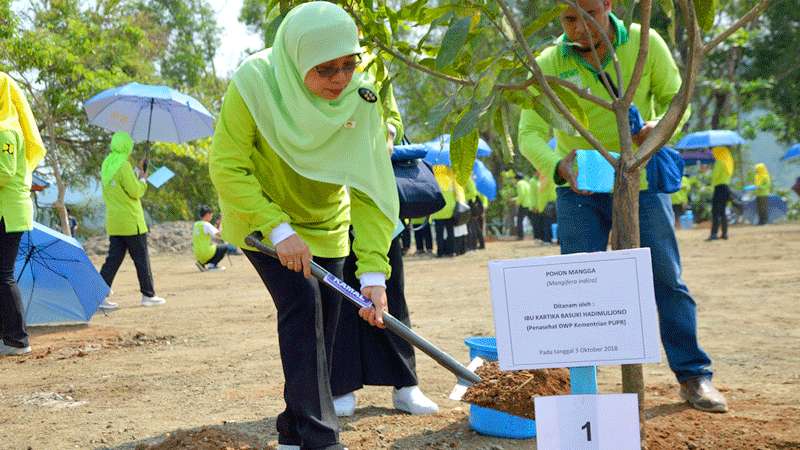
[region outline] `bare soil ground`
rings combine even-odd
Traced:
[[[276,444],[275,417],[282,409],[282,373],[277,347],[275,311],[265,289],[244,257],[232,257],[225,272],[198,273],[189,255],[158,254],[152,259],[158,293],[169,301],[160,308],[140,308],[133,263],[126,260],[114,286],[114,298],[123,308],[107,317],[99,313],[87,327],[33,328],[33,355],[0,359],[0,449],[137,448],[267,448]],[[646,366],[648,447],[652,449],[784,449],[800,447],[800,224],[760,227],[733,227],[730,241],[703,242],[708,230],[679,231],[685,278],[698,303],[700,340],[715,361],[715,382],[729,398],[731,412],[719,416],[690,410],[677,396],[677,386],[665,362]],[[491,242],[487,249],[450,260],[406,257],[407,295],[415,329],[462,361],[468,360],[464,337],[493,334],[487,267],[488,260],[555,254],[558,248],[526,242]],[[407,416],[392,409],[390,388],[370,387],[358,393],[359,407],[354,417],[342,420],[342,441],[351,449],[400,448],[531,449],[535,441],[513,441],[481,436],[469,430],[467,405],[446,399],[455,379],[425,356],[418,353],[418,368],[422,389],[441,405],[441,413],[430,417]],[[601,393],[620,391],[619,367],[599,368]]]

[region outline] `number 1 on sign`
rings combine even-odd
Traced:
[[[592,441],[591,434],[591,423],[592,422],[588,421],[581,427],[582,430],[586,429],[586,436],[587,442],[591,442]]]

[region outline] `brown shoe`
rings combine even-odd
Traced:
[[[725,398],[713,385],[710,379],[705,377],[692,378],[680,383],[680,396],[690,404],[694,408],[702,411],[722,413],[727,412],[727,403]]]

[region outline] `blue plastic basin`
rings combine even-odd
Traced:
[[[518,439],[529,439],[536,436],[536,428],[534,420],[520,417],[496,410],[475,405],[470,405],[470,416],[469,421],[471,429],[481,434],[496,437]],[[496,337],[474,336],[464,340],[470,351],[470,359],[480,357],[489,361],[497,361]]]

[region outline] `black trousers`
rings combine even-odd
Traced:
[[[334,396],[340,396],[357,390],[366,385],[392,386],[399,388],[418,385],[414,349],[410,344],[386,330],[373,327],[359,317],[357,308],[349,305],[344,305],[340,314],[333,350],[333,360],[331,378],[331,389]],[[409,313],[404,293],[404,278],[401,241],[399,237],[392,242],[388,255],[393,274],[387,282],[388,312],[410,327]],[[356,276],[356,258],[352,251],[344,263],[344,280],[353,287],[360,291],[360,284]]]
[[[549,202],[546,206],[544,210],[541,214],[541,218],[542,240],[548,243],[552,241],[552,226],[556,221],[557,216],[556,211],[556,206],[555,202]]]
[[[14,278],[15,262],[18,252],[22,232],[6,232],[4,219],[0,218],[0,329],[3,343],[9,346],[23,348],[29,345],[28,334],[25,327],[21,297],[19,289]]]
[[[225,256],[228,252],[228,245],[224,244],[217,244],[215,254],[206,264],[218,264]]]
[[[430,223],[428,219],[423,224],[418,227],[414,232],[414,236],[417,252],[420,253],[427,251],[428,252],[432,252],[433,246],[433,238]]]
[[[532,227],[534,226],[534,218],[531,210],[525,207],[519,206],[517,213],[516,221],[517,231],[517,236],[520,240],[524,239],[524,218],[527,217],[531,223]]]
[[[481,249],[485,248],[485,244],[483,232],[484,222],[484,211],[483,204],[478,200],[474,200],[470,202],[472,213],[468,226],[468,238],[467,247],[471,250]]]
[[[730,192],[728,184],[723,184],[715,186],[712,199],[712,211],[711,209],[712,221],[711,236],[716,237],[721,226],[722,237],[727,239],[728,233],[728,223],[725,209],[727,204],[730,199]]]
[[[405,254],[410,248],[411,244],[411,225],[407,223],[404,223],[404,228],[400,235],[401,240],[402,244],[402,250]]]
[[[434,220],[435,231],[436,233],[437,256],[441,256],[454,255],[455,247],[454,224],[452,218],[450,219],[442,219]]]
[[[140,234],[131,236],[109,236],[110,242],[108,255],[101,269],[100,273],[106,284],[110,287],[125,256],[126,251],[130,254],[135,266],[140,287],[140,292],[144,295],[150,297],[155,296],[153,281],[147,247],[147,234]]]
[[[279,345],[284,377],[284,398],[287,408],[276,418],[280,445],[299,445],[303,449],[340,449],[338,421],[334,410],[330,384],[330,370],[332,350],[342,298],[338,292],[319,283],[315,278],[307,279],[300,273],[290,271],[281,265],[279,261],[262,253],[244,250],[244,253],[253,265],[269,292],[277,310],[277,322]],[[314,257],[314,261],[336,276],[341,278],[345,258],[324,258]]]
[[[758,215],[758,225],[764,225],[768,223],[769,213],[768,202],[769,200],[767,196],[756,196],[756,203]]]

